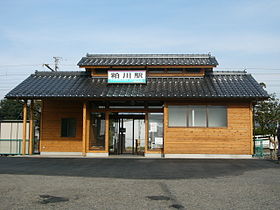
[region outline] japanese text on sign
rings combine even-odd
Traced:
[[[108,83],[146,83],[146,71],[108,71]]]

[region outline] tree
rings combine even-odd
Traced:
[[[4,99],[0,101],[0,120],[22,120],[22,103],[16,100],[14,100]]]
[[[267,134],[269,135],[276,136],[276,132],[277,126],[280,122],[280,102],[278,98],[276,98],[275,94],[271,94],[269,99],[265,101],[261,101],[256,104],[254,111],[255,122],[259,125],[259,132],[263,134]]]
[[[280,121],[280,102],[278,98],[276,98],[275,94],[272,94],[268,100],[258,102],[256,106],[255,105],[254,113],[255,121],[259,126],[259,128],[255,128],[254,133],[257,134],[268,135],[273,136],[273,139],[270,139],[270,141],[274,146],[274,150],[271,151],[271,158],[273,159],[277,159],[276,150],[276,145],[277,143],[275,138],[276,136],[277,126],[279,125]]]

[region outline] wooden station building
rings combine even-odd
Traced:
[[[76,72],[36,72],[30,76],[6,95],[6,98],[24,100],[24,121],[25,120],[29,103],[32,107],[34,99],[42,102],[41,122],[40,151],[42,155],[76,155],[98,157],[129,154],[142,155],[149,157],[186,158],[245,158],[252,157],[253,151],[253,106],[256,101],[266,99],[268,95],[252,76],[243,71],[225,72],[212,71],[218,64],[215,58],[209,54],[88,54],[79,61],[78,66],[83,70]],[[32,145],[29,150],[32,154]]]

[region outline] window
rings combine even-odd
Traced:
[[[227,127],[227,107],[225,106],[170,106],[168,107],[169,115],[168,113],[169,121],[169,127]]]
[[[62,118],[61,123],[61,137],[75,137],[76,135],[76,119],[72,118]]]
[[[183,69],[181,68],[170,68],[166,70],[169,72],[167,73],[183,73]]]
[[[166,72],[165,69],[157,68],[153,69],[148,69],[148,72],[151,73],[165,73]]]
[[[186,116],[187,106],[169,106],[168,111],[169,109],[169,125],[170,127],[174,127],[178,126],[178,127],[182,126],[182,127],[187,125],[187,120]]]
[[[105,149],[105,113],[103,112],[93,112],[92,114],[91,112],[91,116],[90,135],[90,147],[94,147],[96,149]]]
[[[208,126],[211,127],[226,127],[227,125],[227,110],[225,106],[208,106]]]
[[[149,129],[148,148],[150,150],[161,148],[163,148],[163,113],[149,113],[148,115]]]
[[[101,68],[99,69],[95,69],[95,74],[107,74],[108,69],[105,69]]]
[[[206,122],[206,106],[189,106],[188,109],[188,123],[189,127],[206,127],[207,123]]]
[[[185,72],[188,73],[200,73],[201,71],[201,69],[197,68],[189,68],[185,69]]]

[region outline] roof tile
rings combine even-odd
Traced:
[[[215,57],[208,54],[128,54],[88,54],[87,56],[82,58],[77,65],[82,66],[123,66],[132,65],[136,66],[147,65],[169,65],[173,66],[180,65],[192,66],[196,65],[200,66],[204,65],[211,66],[217,66],[218,63]]]
[[[93,78],[85,72],[35,72],[6,95],[7,98],[18,98],[22,99],[27,98],[65,98],[69,97],[84,98],[124,98],[128,97],[135,98],[139,97],[146,98],[183,98],[187,99],[198,98],[243,98],[260,99],[269,97],[267,93],[256,81],[250,74],[242,73],[217,73],[209,74],[204,77],[155,77],[147,78],[147,84],[107,84],[107,78]]]

